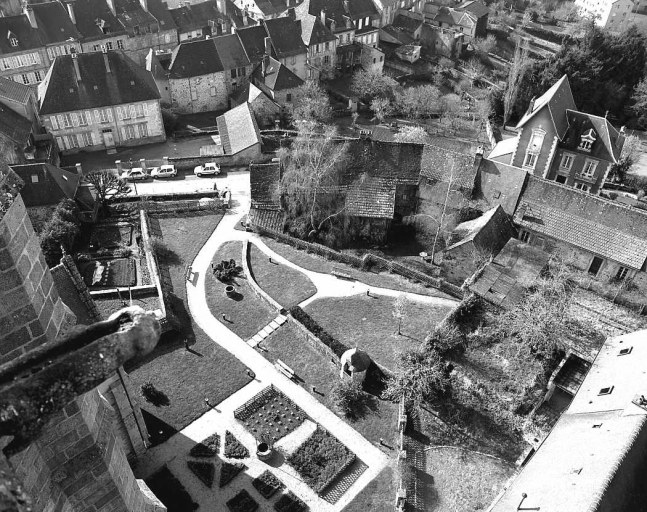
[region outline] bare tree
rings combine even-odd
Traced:
[[[387,117],[392,113],[393,109],[390,100],[387,98],[383,98],[377,97],[372,100],[370,106],[375,116],[380,124]]]
[[[306,121],[313,121],[319,123],[323,123],[329,121],[332,117],[332,110],[328,95],[315,80],[309,80],[304,84],[297,88],[294,94],[294,98],[290,105],[290,112],[293,122]]]
[[[529,63],[528,56],[528,40],[524,38],[518,38],[516,44],[514,58],[507,80],[506,88],[503,99],[504,105],[504,109],[503,126],[509,121],[512,111],[516,102],[521,82],[526,69]]]
[[[352,79],[351,90],[361,98],[367,100],[377,97],[393,97],[394,93],[399,86],[398,82],[390,76],[385,75],[380,71],[362,71],[354,72]]]
[[[420,126],[403,126],[397,134],[395,134],[394,139],[395,142],[404,143],[411,143],[424,144],[429,143],[430,139],[425,129]]]
[[[112,172],[107,170],[100,170],[88,174],[83,178],[94,188],[102,211],[106,214],[109,203],[116,198],[125,195],[130,189],[128,183]]]
[[[394,303],[394,308],[392,313],[394,318],[398,321],[397,334],[401,336],[401,329],[403,320],[407,317],[407,309],[409,302],[407,298],[404,294],[400,294]]]
[[[473,83],[485,75],[486,68],[480,61],[478,58],[473,57],[467,62],[465,66],[465,70],[466,74],[471,81]]]

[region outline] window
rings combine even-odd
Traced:
[[[319,53],[320,51],[320,44],[316,44],[316,53]]]
[[[292,98],[292,94],[291,93],[287,93],[286,96],[286,100],[287,102],[291,102]]]
[[[325,49],[327,52],[330,48],[330,44],[329,42],[325,42]]]
[[[597,138],[595,131],[591,128],[582,134],[580,143],[578,149],[588,152],[590,152],[593,144]]]
[[[142,104],[138,104],[136,105],[131,105],[131,113],[132,117],[138,117],[136,118],[144,117],[145,113],[144,112],[143,106]],[[134,114],[133,112],[134,109]]]
[[[62,122],[61,120],[61,116],[59,116],[59,120],[61,125],[65,128],[69,128],[73,126],[71,115],[66,113],[62,115]]]
[[[40,71],[35,71],[34,76],[35,76],[35,80],[38,82],[42,81],[42,76]]]
[[[34,174],[35,175],[31,175],[31,182],[33,183],[37,183],[39,182],[39,178],[38,175]]]
[[[572,166],[574,160],[573,155],[569,154],[564,154],[560,163],[560,169],[566,170],[570,170]]]
[[[95,119],[100,123],[106,123],[108,122],[108,118],[105,110],[95,110]]]
[[[607,395],[611,394],[614,388],[614,386],[610,386],[610,387],[601,388],[598,394],[599,395]]]
[[[88,125],[88,121],[86,117],[85,112],[80,112],[77,114],[78,118],[78,122],[79,126],[86,126]]]
[[[238,71],[238,75],[239,77],[243,77],[246,76],[246,68],[244,67],[240,67]]]
[[[600,269],[604,261],[602,258],[595,256],[592,260],[589,269],[588,268],[588,273],[594,276],[597,276]]]
[[[542,130],[534,130],[526,150],[526,153],[524,161],[523,166],[529,168],[534,169],[536,165],[537,161],[543,142],[546,133]]]
[[[123,112],[122,116],[124,120],[127,120],[131,118],[129,106],[124,106],[123,108]]]
[[[198,91],[192,88],[190,92],[191,94],[191,100],[196,101],[198,97],[197,92]]]
[[[555,180],[556,182],[561,184],[565,184],[567,180],[567,177],[563,175],[558,175]]]
[[[123,40],[118,40],[117,43],[117,48],[121,50],[125,49],[124,48],[124,45]]]
[[[77,138],[75,134],[71,134],[71,135],[66,136],[68,148],[78,148],[79,146]]]
[[[330,63],[330,57],[329,55],[325,55],[323,59],[324,66],[325,65],[329,65]]]
[[[618,280],[622,280],[626,278],[630,270],[626,267],[620,266],[616,274],[616,279]]]
[[[290,64],[294,65],[295,63],[296,65],[296,56],[292,56],[290,62]]]
[[[523,230],[522,230],[519,235],[519,239],[523,242],[525,243],[529,243],[531,233],[527,231]]]
[[[111,41],[107,42],[106,42],[105,46],[107,50],[113,50],[113,42]]]
[[[144,138],[148,137],[147,124],[145,123],[141,123],[137,125],[137,126],[140,138]]]
[[[594,160],[588,159],[585,162],[582,172],[582,176],[587,178],[591,178],[594,175],[598,162]]]
[[[231,69],[231,78],[236,78],[236,69]]]
[[[23,84],[29,85],[28,84],[30,83],[29,76],[26,74],[22,74],[21,77]]]
[[[590,191],[590,185],[582,183],[576,183],[575,186],[575,188],[583,191],[588,192]]]
[[[128,140],[129,139],[134,139],[136,136],[134,127],[131,125],[126,125],[123,129],[124,139]]]
[[[11,37],[10,40],[10,44],[12,47],[16,47],[18,46],[18,42],[17,38],[13,37]]]
[[[216,96],[216,87],[212,86],[210,88],[210,95],[212,96]]]

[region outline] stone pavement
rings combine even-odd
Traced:
[[[250,339],[246,341],[251,347],[255,347],[262,341],[281,326],[287,321],[287,317],[281,314],[279,315]]]

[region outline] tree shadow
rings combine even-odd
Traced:
[[[146,401],[157,407],[170,405],[170,401],[167,395],[161,390],[156,388],[151,382],[147,382],[141,386],[141,391],[142,395]]]
[[[380,398],[387,389],[388,379],[387,375],[373,362],[371,362],[367,372],[366,378],[363,384],[363,390],[371,395]]]
[[[144,421],[149,434],[149,440],[151,444],[151,447],[163,443],[178,432],[176,429],[142,407],[141,411]]]
[[[364,392],[358,400],[354,401],[351,413],[347,416],[350,420],[355,421],[362,419],[371,414],[376,413],[379,409],[379,400],[374,396],[368,393]]]

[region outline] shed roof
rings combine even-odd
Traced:
[[[364,175],[357,178],[347,189],[345,202],[348,215],[360,217],[392,219],[394,214],[396,185],[395,180],[386,178],[367,176]]]
[[[280,167],[278,163],[269,163],[267,164],[254,164],[250,165],[250,179],[251,201],[253,207],[279,207],[280,205],[276,197],[276,193],[280,178]]]
[[[32,131],[32,125],[30,121],[1,103],[0,104],[0,133],[17,144],[24,145],[29,141],[29,137]]]

